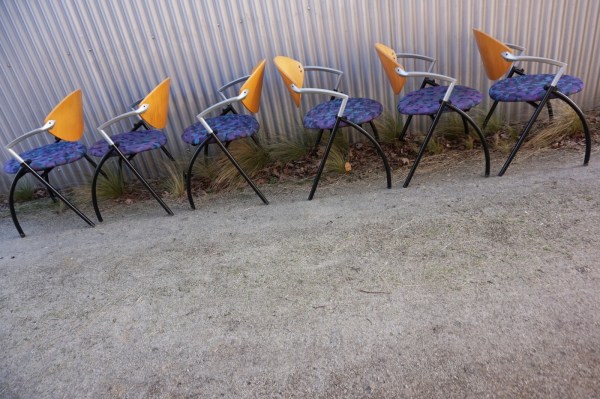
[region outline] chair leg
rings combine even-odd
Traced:
[[[474,128],[476,132],[479,137],[481,144],[483,148],[485,161],[485,168],[484,172],[486,177],[489,177],[490,171],[490,160],[489,149],[486,142],[481,130],[469,116],[465,112],[451,104],[447,104],[447,106],[460,115],[465,125],[465,131],[468,132],[468,127],[466,124],[469,123]]]
[[[160,197],[151,187],[147,182],[141,175],[134,167],[129,160],[116,146],[112,146],[117,154],[134,174],[138,179],[146,188],[167,213],[170,217],[173,213]]]
[[[525,139],[542,110],[549,99],[554,92],[556,88],[549,88],[546,93],[543,99],[541,100],[529,121],[519,137],[507,159],[499,172],[498,176],[503,176]]]
[[[18,221],[14,205],[14,194],[18,181],[29,171],[22,166],[18,171],[12,183],[11,188],[9,194],[9,207],[12,220],[18,232],[21,237],[25,237],[26,236]]]
[[[322,139],[323,133],[324,133],[324,129],[320,129],[318,133],[317,139],[313,148],[312,152],[315,154],[318,152],[318,148]]]
[[[486,116],[482,125],[482,130],[486,130],[485,129],[495,110],[499,102],[500,101],[494,101],[494,102],[487,115]]]
[[[87,154],[85,154],[84,157],[88,163],[90,163],[95,170],[97,166],[97,165],[93,159]],[[108,179],[108,177],[102,170],[100,173],[104,178]]]
[[[311,190],[309,194],[308,200],[312,200],[314,196],[316,189],[322,173],[324,169],[329,153],[333,145],[336,133],[340,122],[340,118],[338,117],[332,129],[330,134],[330,138],[318,168],[317,175],[315,176]]]
[[[403,140],[408,130],[408,128],[411,122],[413,115],[409,115],[408,114],[407,119],[403,126],[402,130],[398,136],[398,140]]]
[[[254,183],[251,178],[247,175],[235,159],[227,149],[225,145],[220,141],[215,132],[212,132],[211,135],[213,139],[218,145],[235,167],[238,171],[244,178],[263,202],[266,205],[270,204],[266,198]]]
[[[16,187],[16,182],[25,174],[29,172],[53,193],[53,195],[57,197],[91,227],[95,226],[93,222],[86,217],[79,209],[72,204],[55,188],[39,174],[27,163],[22,163],[19,171],[13,183],[9,197],[9,205],[13,222],[21,237],[26,237],[16,218],[16,213],[14,207],[14,191]]]
[[[569,97],[558,91],[555,91],[554,95],[569,105],[576,113],[581,120],[584,132],[586,146],[584,160],[584,166],[588,165],[591,153],[591,137],[589,129],[585,116],[581,110]]]
[[[403,187],[407,188],[414,174],[431,138],[433,134],[435,128],[439,121],[444,109],[447,104],[446,102],[442,102],[438,111],[435,116],[426,136],[421,146],[418,154],[404,182]]]
[[[341,119],[347,124],[358,130],[362,134],[369,139],[376,149],[378,153],[382,159],[386,173],[387,187],[389,190],[392,186],[391,172],[387,158],[380,145],[377,140],[366,132],[363,128],[351,121],[345,118]]]
[[[373,132],[375,140],[378,142],[380,141],[379,135],[375,125],[373,121],[369,121],[369,123]]]
[[[50,170],[45,170],[41,175],[41,176],[49,185],[49,174]],[[56,204],[57,200],[52,191],[49,190],[48,192],[51,199],[54,204],[55,202]]]
[[[186,178],[186,189],[189,203],[192,209],[196,209],[193,199],[192,193],[191,182],[192,172],[193,166],[198,156],[203,148],[207,148],[210,137],[208,137],[203,141],[202,141],[194,153],[190,161],[185,178]]]
[[[172,155],[167,149],[166,147],[162,146],[161,145],[161,149],[171,161],[175,162],[175,158]]]
[[[92,181],[92,189],[91,187],[92,195],[92,202],[95,213],[98,221],[103,223],[103,219],[100,212],[97,199],[97,180],[100,173],[106,176],[102,171],[102,167],[105,162],[109,159],[114,150],[114,147],[110,147],[108,152],[101,158],[100,162],[96,166]]]

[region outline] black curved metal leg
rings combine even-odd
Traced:
[[[403,128],[399,135],[398,136],[398,140],[403,140],[407,132],[409,126],[411,122],[413,115],[408,115],[407,118],[406,122],[404,123]]]
[[[18,221],[14,205],[14,194],[18,181],[29,171],[25,168],[21,167],[18,171],[12,183],[9,194],[9,207],[12,220],[18,232],[21,237],[25,237],[26,236]]]
[[[171,161],[175,162],[175,159],[172,155],[166,148],[167,147],[161,146],[161,149]]]
[[[331,131],[329,140],[322,158],[318,167],[317,174],[314,179],[309,195],[308,200],[312,200],[314,196],[317,186],[326,163],[326,161],[333,145],[336,133],[340,122],[340,118],[338,117]]]
[[[369,123],[373,132],[375,140],[378,142],[380,141],[379,135],[375,125],[373,121],[369,121]]]
[[[541,100],[529,121],[519,137],[507,159],[499,172],[498,176],[503,176],[525,139],[527,135],[533,126],[539,115],[555,90],[551,88],[546,91],[545,97]]]
[[[360,126],[345,118],[341,119],[347,124],[358,130],[362,134],[374,145],[378,153],[382,159],[386,173],[387,184],[387,188],[390,189],[392,185],[391,172],[387,158],[384,153],[383,150],[377,140],[369,134]]]
[[[91,191],[92,189],[92,202],[95,213],[97,218],[99,222],[103,221],[99,208],[97,198],[97,180],[100,173],[104,174],[102,171],[102,167],[105,162],[110,158],[114,150],[113,147],[110,147],[108,152],[102,157],[100,161],[97,165],[93,177]]]
[[[317,139],[313,148],[312,152],[316,154],[318,150],[318,148],[322,139],[323,133],[324,133],[324,129],[320,129],[318,133]]]
[[[585,116],[581,110],[569,97],[558,91],[554,93],[555,96],[568,104],[576,113],[581,120],[584,132],[586,146],[584,160],[584,166],[587,166],[589,162],[591,154],[591,137],[589,129]]]
[[[481,144],[483,148],[485,160],[485,168],[484,172],[486,177],[489,177],[490,171],[490,159],[489,150],[483,134],[481,130],[469,116],[465,112],[451,104],[447,104],[447,106],[457,113],[459,113],[465,125],[465,130],[468,135],[468,127],[465,123],[469,123],[474,129],[479,137]]]
[[[421,146],[418,154],[404,182],[403,187],[407,188],[415,172],[422,157],[433,134],[435,128],[438,123],[440,118],[447,103],[442,102],[438,111],[435,116],[426,136]]]
[[[196,209],[193,199],[191,186],[191,182],[192,172],[193,166],[198,156],[203,149],[208,147],[209,136],[205,140],[200,143],[190,161],[185,178],[186,178],[186,189],[189,203],[192,209]]]
[[[41,175],[41,176],[48,184],[50,183],[49,178],[49,174],[50,170],[45,170]],[[50,189],[48,192],[51,199],[54,204],[55,202],[56,204],[57,200],[52,191]]]
[[[486,116],[482,125],[482,128],[484,131],[495,110],[499,102],[500,101],[494,101],[487,115]]]
[[[227,149],[225,145],[220,141],[215,132],[211,133],[211,135],[214,140],[232,163],[238,171],[244,178],[248,184],[249,184],[265,205],[270,204],[266,198],[254,183],[251,178],[247,175],[235,159]]]

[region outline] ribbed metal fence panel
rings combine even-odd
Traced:
[[[555,58],[569,63],[567,73],[579,76],[586,82],[586,89],[574,98],[586,110],[598,105],[600,93],[598,46],[600,42],[600,2],[595,0],[307,0],[198,0],[3,0],[0,4],[0,144],[4,145],[20,134],[40,126],[43,118],[61,98],[76,88],[83,89],[86,130],[83,142],[88,145],[100,138],[94,129],[109,118],[127,110],[128,104],[141,97],[165,77],[172,77],[169,124],[166,130],[171,151],[184,159],[191,153],[178,136],[202,109],[218,100],[216,89],[226,82],[246,74],[262,57],[268,60],[261,109],[258,116],[264,131],[271,138],[296,134],[304,110],[319,99],[306,97],[300,110],[293,106],[271,61],[275,55],[289,55],[308,65],[326,65],[343,70],[342,90],[352,95],[378,99],[390,113],[395,112],[395,101],[372,47],[375,42],[383,42],[402,52],[415,52],[437,57],[436,72],[454,76],[463,84],[478,88],[485,93],[491,84],[484,75],[471,31],[475,26],[505,41],[525,45],[529,54]],[[54,178],[61,185],[87,182],[92,171],[84,161],[61,168]],[[138,162],[144,174],[158,175],[163,157],[157,153],[140,156]],[[12,176],[0,172],[0,192],[7,193]],[[39,145],[50,141],[50,137],[38,136],[30,142]],[[0,150],[0,162],[4,163],[9,155]],[[327,79],[315,76],[315,83],[326,83]],[[490,105],[487,99],[480,109]]]

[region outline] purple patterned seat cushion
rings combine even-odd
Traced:
[[[111,138],[118,146],[119,150],[125,155],[131,155],[159,148],[163,146],[167,143],[167,139],[163,132],[159,130],[141,130],[113,135]],[[109,144],[104,140],[100,140],[89,148],[89,153],[94,156],[101,157],[105,155],[109,150]]]
[[[511,102],[519,102],[538,101],[542,99],[546,92],[545,86],[549,85],[555,76],[551,74],[536,74],[534,75],[522,75],[504,79],[499,81],[492,86],[489,91],[490,96],[494,101]],[[568,75],[562,76],[557,85],[558,91],[568,96],[581,91],[584,86],[583,81],[576,77]]]
[[[213,131],[216,132],[218,138],[224,142],[232,141],[237,139],[251,136],[259,131],[259,122],[253,117],[248,115],[232,114],[228,114],[206,119],[206,121]],[[185,129],[181,137],[183,141],[194,146],[198,145],[207,138],[208,132],[200,122],[197,122]]]
[[[424,88],[410,92],[399,101],[397,108],[400,113],[408,115],[435,115],[440,107],[440,103],[446,93],[448,86],[429,86]],[[450,97],[450,103],[463,111],[467,111],[474,106],[478,104],[482,101],[483,97],[482,93],[474,89],[465,86],[455,85]]]
[[[30,165],[34,170],[39,171],[74,162],[82,158],[86,153],[86,147],[82,144],[78,142],[59,141],[54,143],[42,146],[19,154],[23,159],[32,161]],[[3,169],[6,173],[13,174],[17,173],[20,167],[20,163],[15,159],[11,159],[5,163]]]
[[[334,99],[334,100],[322,103],[311,109],[305,116],[303,122],[305,128],[312,129],[332,129],[337,118],[337,114],[341,105],[342,99]],[[380,103],[374,100],[366,98],[349,98],[343,116],[349,120],[359,125],[369,122],[381,115],[383,107]],[[339,127],[348,126],[343,121]]]

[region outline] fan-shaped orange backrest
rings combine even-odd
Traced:
[[[170,78],[166,78],[149,93],[139,104],[148,104],[149,106],[147,111],[140,115],[144,121],[154,128],[158,129],[162,129],[166,126],[168,114]]]
[[[395,69],[399,67],[403,69],[401,65],[398,63],[395,51],[392,49],[380,43],[376,43],[375,46],[377,53],[390,83],[395,94],[398,94],[402,90],[404,83],[405,85],[406,78],[400,75],[399,76]]]
[[[240,89],[240,95],[244,90],[248,90],[248,94],[242,101],[242,103],[250,112],[255,113],[259,111],[265,66],[266,64],[266,60],[262,59],[255,67],[249,78],[245,82]]]
[[[78,89],[66,96],[48,115],[44,120],[44,124],[51,120],[55,120],[55,125],[48,131],[59,139],[69,141],[76,141],[80,139],[84,130],[84,123],[82,97],[82,91]]]
[[[489,79],[496,80],[503,76],[511,67],[512,63],[505,60],[501,55],[503,53],[508,51],[508,52],[512,53],[512,51],[508,46],[483,32],[476,29],[473,29],[474,36],[484,65],[484,68]]]
[[[282,56],[278,56],[274,58],[274,62],[283,80],[295,103],[298,107],[300,106],[301,94],[292,90],[291,85],[293,84],[299,88],[303,88],[304,73],[304,69],[301,63],[288,57]]]

